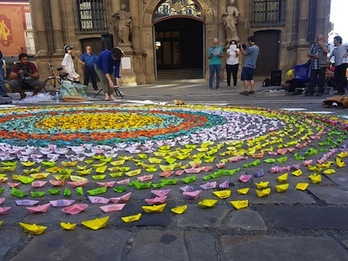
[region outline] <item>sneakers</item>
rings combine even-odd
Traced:
[[[255,92],[256,91],[253,90],[249,91],[249,94],[255,94]]]
[[[242,95],[249,96],[249,92],[248,91],[244,91],[240,93]]]

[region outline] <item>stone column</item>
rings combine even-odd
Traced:
[[[63,35],[62,16],[60,4],[60,1],[52,0],[50,0],[50,6],[51,18],[53,19],[52,24],[53,34],[53,38],[54,54],[57,55],[64,54],[63,46],[64,44]]]
[[[118,43],[119,41],[117,33],[117,28],[115,27],[116,21],[113,17],[109,20],[112,21],[111,24],[110,28],[114,29],[109,33],[113,34],[113,41],[114,43]],[[115,14],[117,12],[121,9],[121,1],[119,0],[115,0],[111,1],[111,14]]]
[[[303,44],[308,43],[308,38],[307,40],[308,32],[309,12],[309,0],[302,0],[298,1],[299,14],[298,21],[298,44]]]
[[[330,29],[328,25],[329,23],[329,15],[327,15],[327,10],[330,10],[330,1],[316,1],[317,6],[316,9],[316,19],[315,24],[316,28],[315,29],[315,35],[322,34],[327,38],[328,32],[329,34],[329,29]],[[346,40],[348,39],[343,39]]]
[[[34,0],[36,1],[31,1],[32,13],[36,14],[32,16],[34,21],[35,30],[36,38],[35,43],[37,52],[37,56],[47,56],[48,54],[48,45],[47,34],[45,16],[45,0]]]

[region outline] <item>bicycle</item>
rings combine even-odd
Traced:
[[[59,91],[62,80],[67,80],[68,73],[64,72],[62,72],[63,68],[62,67],[58,67],[57,70],[59,74],[60,75],[57,75],[51,62],[51,60],[49,60],[48,63],[49,71],[50,69],[51,73],[45,81],[44,83],[44,87],[43,88],[45,92],[54,93],[57,91]]]

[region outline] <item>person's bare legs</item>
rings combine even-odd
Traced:
[[[250,83],[251,86],[250,91],[255,91],[255,81],[253,80],[251,80]]]
[[[249,88],[248,89],[249,82],[250,81],[245,80],[244,82],[243,80],[244,90],[244,91],[249,92],[249,89],[248,91]]]

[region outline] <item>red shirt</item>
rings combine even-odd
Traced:
[[[25,65],[19,62],[15,64],[12,69],[11,72],[18,73],[19,70],[23,70],[23,67],[27,67],[30,71],[31,75],[32,74],[36,72],[38,72],[38,70],[35,64],[31,62],[27,62],[29,63]]]

